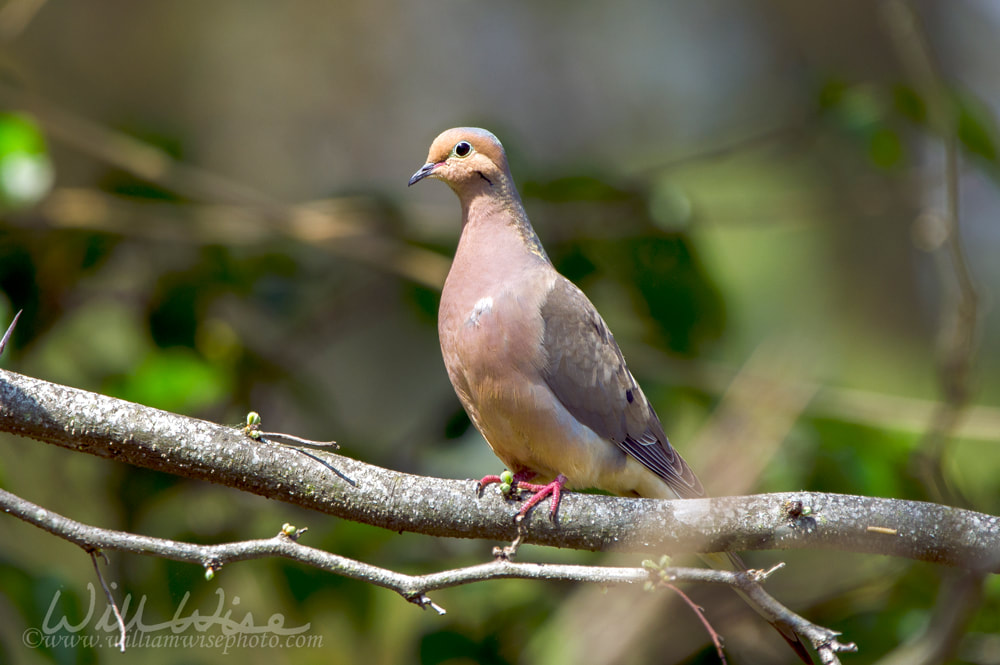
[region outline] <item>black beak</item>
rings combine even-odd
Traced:
[[[428,162],[419,169],[408,181],[408,186],[412,186],[414,184],[431,175],[437,165],[436,163]]]

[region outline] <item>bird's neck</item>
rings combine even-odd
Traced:
[[[460,240],[442,293],[441,312],[453,311],[466,312],[485,296],[496,298],[513,281],[531,272],[551,270],[551,265],[523,210],[519,198],[514,197],[493,195],[462,197],[463,225]]]
[[[528,218],[516,189],[501,182],[486,187],[470,196],[462,197],[462,215],[463,225],[459,251],[463,249],[462,245],[479,247],[492,254],[498,245],[518,244],[533,260],[542,259],[545,263],[549,263],[548,257]],[[474,237],[478,237],[476,243],[469,242]]]

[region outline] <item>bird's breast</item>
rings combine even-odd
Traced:
[[[510,293],[501,289],[450,303],[443,299],[439,330],[442,350],[449,373],[456,370],[466,375],[469,380],[484,380],[518,370],[525,371],[538,364],[535,356],[540,350],[540,340],[543,333],[541,316],[538,310]]]
[[[539,367],[545,361],[542,340],[544,329],[540,306],[523,298],[529,291],[516,286],[512,289],[496,289],[470,295],[460,302],[443,298],[439,328],[442,351],[448,372],[459,398],[473,422],[498,456],[512,469],[532,469],[545,478],[564,472],[578,478],[583,474],[569,460],[589,461],[593,456],[576,454],[579,446],[587,446],[593,434],[568,415],[541,378]]]

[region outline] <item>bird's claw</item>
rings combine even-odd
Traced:
[[[476,487],[477,493],[481,493],[488,485],[493,484],[501,483],[502,481],[499,475],[488,475],[477,481]]]
[[[515,517],[515,521],[519,523],[523,521],[530,510],[548,496],[552,496],[552,504],[550,510],[550,518],[554,520],[560,503],[562,490],[567,480],[564,475],[559,474],[556,479],[546,485],[533,484],[526,482],[536,475],[533,471],[522,471],[514,474],[506,470],[499,475],[487,475],[477,482],[477,492],[481,493],[486,486],[492,484],[500,484],[501,493],[509,498],[514,490],[526,490],[533,493],[524,504]]]
[[[540,485],[524,483],[518,483],[518,488],[535,492],[524,504],[515,519],[518,522],[522,521],[530,510],[548,496],[552,496],[550,512],[549,510],[550,519],[555,520],[557,511],[561,500],[561,493],[567,479],[564,475],[560,474],[553,481],[545,485]]]

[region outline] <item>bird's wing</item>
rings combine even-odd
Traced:
[[[663,480],[682,498],[700,497],[705,494],[700,482],[687,464],[670,444],[659,420],[627,367],[622,354],[608,327],[588,298],[572,283],[560,276],[542,303],[541,312],[544,327],[543,342],[545,363],[542,373],[547,384],[564,407],[580,422],[602,437],[615,444]]]

